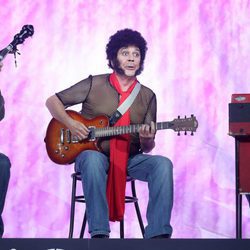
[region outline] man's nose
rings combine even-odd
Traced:
[[[134,56],[133,55],[129,55],[128,61],[129,60],[130,61],[134,61]]]

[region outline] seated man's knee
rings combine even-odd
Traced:
[[[157,171],[158,171],[160,175],[164,176],[166,178],[172,178],[173,172],[173,165],[171,161],[167,158],[163,156],[156,156],[157,158]]]
[[[78,156],[76,160],[77,170],[81,172],[84,171],[96,171],[97,168],[99,168],[104,165],[105,161],[105,159],[103,155],[100,152],[91,150],[88,150],[84,151]]]

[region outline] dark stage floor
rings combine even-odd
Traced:
[[[169,240],[165,239],[156,239],[152,240],[138,239],[0,239],[0,250],[86,250],[97,250],[101,249],[116,250],[184,250],[220,250],[224,249],[229,250],[250,250],[250,240],[246,239],[239,240],[233,239],[173,239]]]

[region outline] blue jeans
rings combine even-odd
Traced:
[[[4,226],[3,221],[1,216],[3,211],[5,200],[6,195],[9,181],[10,175],[10,167],[11,165],[8,157],[1,153],[0,154],[0,238],[2,237],[4,230]]]
[[[145,238],[149,238],[163,234],[172,234],[172,228],[170,224],[170,220],[173,203],[173,169],[171,161],[167,158],[162,156],[155,156],[143,154],[139,154],[129,158],[128,162],[127,171],[128,175],[139,180],[148,182],[149,194],[149,200],[147,210],[147,218],[148,224],[145,229]],[[93,238],[93,236],[99,234],[109,235],[110,230],[109,223],[109,218],[108,207],[106,197],[106,189],[107,175],[109,167],[109,158],[105,155],[99,152],[90,150],[86,150],[79,155],[76,159],[76,171],[81,173],[84,194],[86,199],[86,206],[87,218],[89,226],[89,232]]]

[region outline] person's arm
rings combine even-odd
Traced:
[[[4,99],[2,95],[1,94],[1,90],[0,92],[0,119],[1,121],[4,117],[5,113],[4,103]],[[0,72],[2,68],[3,67],[3,63],[1,61],[0,64]]]
[[[0,120],[2,120],[3,119],[5,115],[4,100],[3,96],[1,94],[1,90],[0,93]]]
[[[73,119],[66,113],[65,108],[63,104],[60,100],[56,95],[52,95],[54,96],[49,97],[46,102],[46,105],[49,110],[51,114],[54,118],[62,123],[68,128],[69,128],[72,134],[77,136],[80,139],[85,139],[88,137],[89,131],[87,127],[83,124],[80,122]]]
[[[154,140],[156,131],[155,128],[155,123],[152,121],[150,126],[146,124],[142,125],[141,129],[140,127],[139,135],[141,147],[142,151],[146,153],[150,152],[155,146],[155,142]]]

